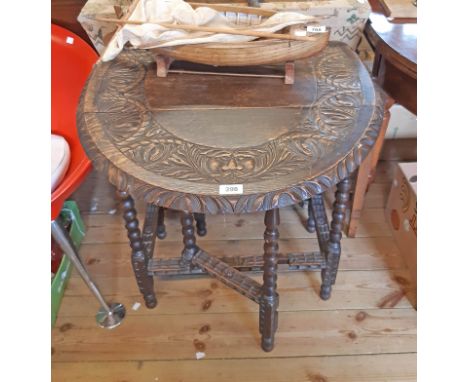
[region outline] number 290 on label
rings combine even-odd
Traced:
[[[219,185],[219,194],[222,195],[239,195],[243,194],[243,185],[241,184],[231,184],[227,185]]]

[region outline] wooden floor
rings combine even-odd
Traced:
[[[127,309],[127,317],[119,328],[109,331],[98,328],[94,320],[98,305],[78,276],[73,274],[64,298],[56,325],[52,332],[52,365],[53,381],[84,381],[146,382],[186,381],[194,382],[247,381],[257,382],[416,381],[416,312],[410,302],[415,298],[409,287],[408,275],[384,218],[383,210],[395,165],[391,162],[379,163],[377,179],[369,191],[356,239],[342,238],[343,253],[337,280],[330,300],[325,302],[319,299],[320,276],[318,272],[288,272],[279,274],[280,314],[275,349],[269,353],[261,351],[258,327],[258,305],[208,277],[184,279],[156,279],[156,287],[159,304],[154,310],[132,308],[136,302],[142,303],[129,263],[129,248],[121,217],[113,197],[113,190],[101,176],[93,172],[75,195],[88,231],[79,253],[107,299],[124,303]],[[263,215],[208,216],[208,235],[198,241],[207,252],[215,254],[261,254],[263,243]],[[306,211],[298,207],[281,210],[280,250],[286,252],[307,251],[318,242],[303,227]],[[173,212],[167,220],[168,237],[157,245],[157,256],[177,256],[182,249],[180,229],[177,217]],[[205,358],[196,361],[195,352],[205,352]]]

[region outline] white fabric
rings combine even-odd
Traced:
[[[286,27],[302,23],[315,21],[315,17],[306,15],[296,12],[279,12],[266,19],[261,19],[256,15],[239,14],[218,12],[208,7],[201,7],[194,9],[183,0],[141,0],[133,11],[128,20],[141,21],[151,21],[151,24],[134,25],[128,24],[119,30],[112,38],[102,56],[102,61],[109,61],[116,57],[128,41],[133,47],[146,49],[182,45],[221,42],[244,42],[256,39],[256,37],[227,34],[200,32],[192,32],[168,29],[154,23],[161,22],[166,23],[187,24],[200,26],[230,28],[238,28],[266,32],[275,32]]]
[[[61,136],[52,134],[51,137],[51,191],[54,191],[63,179],[68,169],[70,162],[70,149],[68,144],[66,140]]]

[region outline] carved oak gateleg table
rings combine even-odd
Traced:
[[[356,55],[342,43],[330,43],[329,47],[317,56],[296,63],[296,81],[294,85],[284,85],[282,81],[272,78],[233,77],[172,74],[165,78],[158,78],[152,56],[144,51],[126,50],[111,62],[99,62],[94,69],[81,96],[78,114],[78,124],[83,146],[98,169],[106,172],[110,181],[118,188],[123,205],[125,223],[132,250],[131,260],[139,288],[149,309],[157,305],[153,281],[153,275],[209,274],[259,304],[262,347],[266,352],[273,349],[278,320],[277,268],[322,271],[321,299],[328,299],[335,281],[341,252],[340,241],[351,185],[350,176],[357,170],[378,137],[384,113],[385,98],[375,87]],[[265,211],[265,223],[263,256],[231,256],[220,258],[205,252],[195,241],[194,214],[199,234],[207,233],[203,214],[240,214]],[[310,223],[318,236],[319,250],[307,253],[280,254],[278,248],[280,208],[309,200]],[[184,248],[180,258],[168,259],[153,258],[156,237],[165,238],[163,218],[164,208],[180,211]],[[322,193],[337,185],[330,226],[327,218]],[[147,204],[145,221],[140,232],[133,198],[143,198]],[[263,270],[263,285],[245,275],[246,271]]]

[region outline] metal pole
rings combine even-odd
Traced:
[[[73,243],[67,231],[63,226],[59,218],[51,222],[51,229],[52,235],[63,251],[65,253],[77,270],[80,276],[99,302],[101,308],[96,316],[96,319],[99,325],[106,328],[111,329],[119,325],[125,316],[125,308],[122,304],[114,303],[110,306],[107,304],[98,288],[92,280],[80,259]]]

